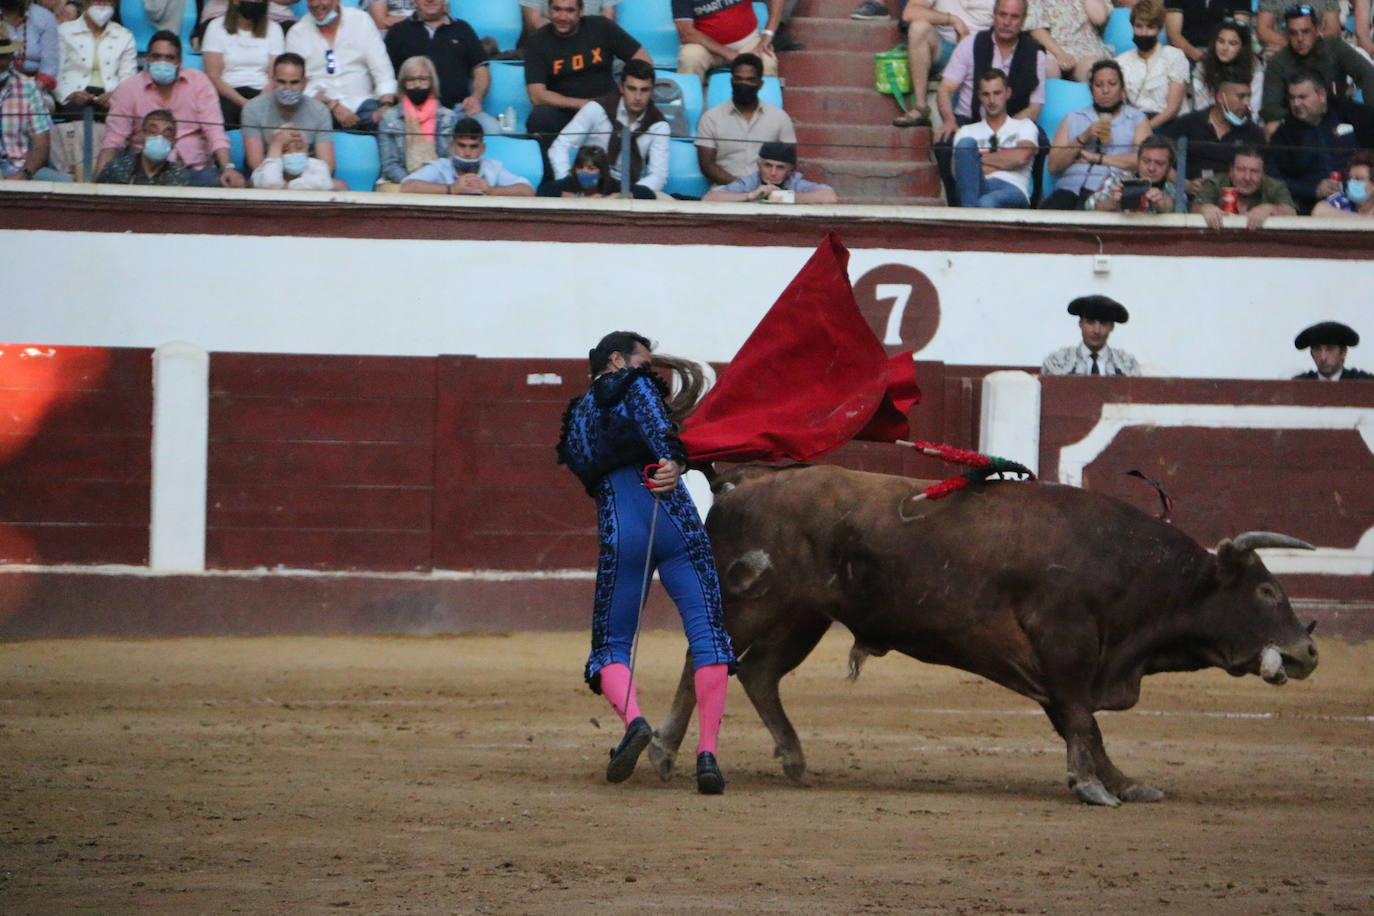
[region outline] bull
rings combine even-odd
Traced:
[[[1307,677],[1317,665],[1317,648],[1279,585],[1255,552],[1256,547],[1312,547],[1287,536],[1255,531],[1220,542],[1214,554],[1174,527],[1114,498],[1078,488],[1042,482],[989,481],[938,501],[919,498],[926,482],[823,465],[785,468],[739,467],[726,472],[712,483],[716,498],[707,521],[722,585],[726,623],[740,657],[738,678],[771,734],[786,777],[799,782],[806,769],[801,745],[779,699],[779,679],[802,662],[835,620],[851,630],[850,674],[855,678],[865,657],[892,651],[977,674],[1038,702],[1067,746],[1067,784],[1084,803],[1107,805],[1161,799],[1162,791],[1124,775],[1107,756],[1095,712],[1130,709],[1138,700],[1143,675],[1219,667],[1232,675],[1257,674],[1273,685]],[[694,704],[690,658],[668,715],[649,750],[661,777],[668,779]]]

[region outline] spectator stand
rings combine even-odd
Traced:
[[[500,161],[506,169],[528,180],[537,189],[544,179],[543,162],[539,145],[536,140],[516,137],[500,136],[487,137],[485,158]]]
[[[242,132],[240,128],[225,131],[230,143],[230,160],[243,175],[248,176],[249,172],[246,168],[246,158]]]
[[[489,66],[491,82],[485,101],[484,111],[499,119],[507,110],[512,110],[515,116],[513,124],[506,129],[513,134],[523,132],[526,120],[532,108],[526,88],[524,64],[520,61],[490,61]]]
[[[1058,127],[1069,112],[1086,107],[1092,104],[1091,88],[1086,84],[1067,80],[1050,78],[1045,80],[1045,100],[1036,122],[1052,143]],[[1056,179],[1048,171],[1048,156],[1042,170],[1042,199],[1052,193]]]
[[[653,60],[656,69],[674,69],[677,65],[679,45],[678,33],[671,12],[671,0],[628,0],[617,7],[617,24],[637,39]]]
[[[522,18],[519,5],[513,0],[450,0],[450,10],[452,15],[465,21],[471,26],[479,38],[492,37],[502,51],[515,48],[522,32]]]
[[[690,139],[674,139],[670,141],[669,174],[664,190],[668,194],[699,199],[709,190],[710,184],[700,170],[695,143]]]
[[[345,183],[351,191],[373,191],[380,174],[380,156],[376,135],[369,133],[357,133],[335,129],[332,134],[336,162],[335,177]]]
[[[656,70],[656,83],[668,82],[676,86],[680,98],[677,102],[669,103],[658,102],[659,89],[655,90],[656,104],[668,119],[675,138],[687,137],[691,138],[695,136],[697,124],[704,110],[704,104],[702,88],[699,80],[690,75],[677,73],[673,71]],[[680,109],[685,123],[680,130],[675,109]]]

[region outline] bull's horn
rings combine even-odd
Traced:
[[[1233,540],[1233,545],[1236,550],[1252,550],[1258,548],[1285,548],[1315,550],[1314,546],[1304,541],[1285,535],[1271,532],[1257,531],[1252,531],[1237,535]]]

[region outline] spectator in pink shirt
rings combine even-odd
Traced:
[[[151,36],[146,54],[147,70],[122,82],[112,95],[106,133],[95,167],[96,174],[127,145],[147,113],[162,108],[171,111],[177,122],[177,136],[172,152],[172,161],[185,166],[190,172],[192,186],[242,188],[246,179],[231,162],[229,140],[224,130],[217,91],[205,73],[181,67],[181,41],[174,33],[164,30]]]

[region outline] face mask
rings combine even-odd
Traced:
[[[760,91],[760,87],[742,84],[732,83],[731,88],[733,101],[737,106],[750,107],[757,103]]]
[[[1223,116],[1227,122],[1234,126],[1243,126],[1249,119],[1249,112],[1247,108],[1242,115],[1233,114],[1230,110],[1223,107],[1222,110]]]
[[[600,177],[599,173],[593,172],[576,172],[576,178],[581,188],[588,190],[595,188],[599,181]]]
[[[252,21],[257,21],[266,11],[266,2],[241,2],[238,7],[240,15]]]
[[[102,28],[110,22],[115,12],[113,7],[101,5],[92,5],[86,12],[87,17],[98,27]]]
[[[1136,46],[1141,52],[1148,52],[1154,49],[1158,42],[1158,35],[1134,35],[1133,39]]]
[[[481,159],[466,159],[454,155],[453,160],[456,172],[460,174],[469,173],[474,173],[480,170]]]
[[[299,106],[303,99],[303,90],[297,89],[277,89],[275,92],[278,103],[284,107],[293,108]]]
[[[327,26],[337,19],[339,14],[337,9],[330,11],[323,19],[312,16],[311,19],[317,26],[322,27]]]
[[[1354,204],[1362,204],[1368,201],[1370,197],[1370,183],[1353,179],[1348,179],[1345,185],[1346,197]]]
[[[407,98],[414,106],[421,106],[430,97],[431,91],[427,88],[408,88],[404,90]]]
[[[152,162],[162,162],[167,159],[173,146],[172,141],[160,134],[146,139],[144,143],[143,155]]]
[[[1124,103],[1124,99],[1118,101],[1115,105],[1107,107],[1099,105],[1095,102],[1093,104],[1095,111],[1102,114],[1116,114],[1122,107]]]
[[[177,76],[178,65],[167,61],[154,61],[148,65],[148,71],[153,81],[160,85],[169,85],[174,82]]]
[[[301,175],[305,170],[308,163],[308,153],[297,152],[282,155],[282,160],[284,172],[294,175]]]

